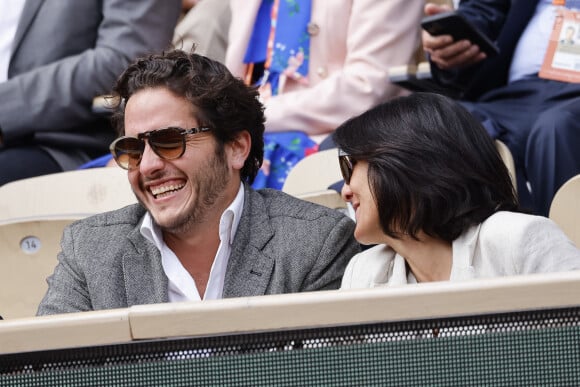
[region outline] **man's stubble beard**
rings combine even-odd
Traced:
[[[205,223],[208,217],[214,209],[213,207],[222,194],[229,182],[227,165],[225,151],[223,145],[218,145],[212,158],[205,163],[200,167],[190,183],[193,185],[195,192],[195,199],[193,203],[190,203],[184,214],[181,214],[168,224],[160,225],[157,219],[154,218],[155,222],[163,232],[178,235],[185,234]]]

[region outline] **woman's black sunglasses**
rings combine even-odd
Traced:
[[[341,172],[344,180],[346,184],[350,184],[350,180],[352,175],[354,165],[356,164],[356,160],[355,160],[347,153],[339,149],[338,154],[339,163]]]
[[[152,150],[161,158],[167,160],[172,160],[180,157],[184,154],[186,146],[185,136],[209,131],[211,129],[206,127],[186,129],[175,127],[167,127],[169,128],[155,130],[141,133],[136,137],[124,136],[119,138],[112,142],[109,148],[115,160],[120,167],[126,169],[132,169],[137,168],[142,158],[145,148],[145,140],[146,138]]]

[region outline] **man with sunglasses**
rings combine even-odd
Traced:
[[[257,91],[246,86],[221,64],[205,57],[177,50],[135,61],[120,77],[114,89],[121,104],[114,120],[122,136],[112,143],[110,149],[118,165],[127,170],[129,182],[140,204],[85,219],[70,226],[64,232],[58,266],[48,280],[49,288],[38,310],[39,315],[125,307],[138,304],[213,299],[338,288],[347,262],[360,249],[353,237],[354,222],[339,212],[294,198],[279,191],[251,189],[250,185],[262,163],[263,149],[264,115]]]

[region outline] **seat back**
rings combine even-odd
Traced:
[[[508,171],[515,191],[517,192],[517,185],[516,176],[515,163],[511,152],[505,143],[499,140],[495,140],[496,148],[498,152]]]
[[[90,215],[115,209],[136,202],[127,180],[127,172],[114,166],[107,168],[97,168],[64,172],[35,177],[12,182],[0,187],[0,224],[42,219],[67,219],[71,220],[83,218]]]
[[[42,220],[21,222],[0,225],[0,312],[4,319],[8,319],[34,316],[36,309],[47,289],[46,278],[52,273],[57,262],[56,256],[59,251],[59,243],[63,228],[69,224],[70,220]]]
[[[76,220],[98,213],[118,208],[137,202],[127,181],[126,172],[118,168],[97,168],[53,174],[16,181],[0,187],[0,314],[5,318],[27,317],[35,314],[38,305],[47,289],[46,279],[52,272],[57,262],[56,256],[60,250],[60,241],[64,227]]]
[[[300,199],[317,204],[330,208],[340,210],[348,215],[347,204],[342,198],[341,194],[334,190],[329,189],[321,191],[295,195]]]
[[[342,177],[338,163],[337,154],[337,149],[328,149],[309,155],[297,163],[289,173],[282,189],[285,192],[301,199],[335,209],[346,209],[346,204],[339,193],[327,188],[331,185],[342,180]]]
[[[550,219],[557,223],[559,226],[576,245],[580,248],[580,175],[576,175],[567,181],[556,193],[551,204],[549,215]]]
[[[298,162],[289,173],[283,186],[282,191],[295,196],[327,190],[330,185],[342,180],[340,169],[338,162],[337,149],[328,149],[311,154]]]

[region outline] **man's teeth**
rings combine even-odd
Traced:
[[[172,184],[170,185],[156,187],[151,189],[151,193],[156,197],[176,191],[180,189],[184,186],[183,184],[175,185]]]

